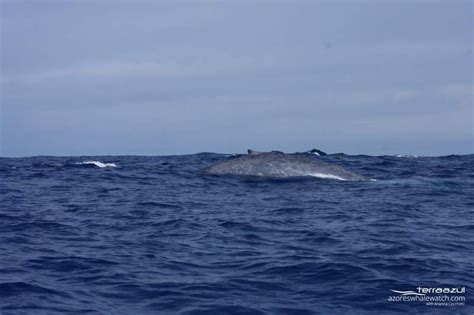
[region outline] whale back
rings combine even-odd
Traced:
[[[364,180],[366,179],[362,176],[347,170],[337,165],[328,163],[317,159],[299,154],[286,154],[276,151],[266,153],[262,152],[253,153],[254,152],[244,155],[220,162],[210,166],[204,170],[207,174],[222,175],[230,175],[255,176],[273,178],[302,177],[308,176],[344,180]]]

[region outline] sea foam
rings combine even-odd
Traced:
[[[314,173],[310,173],[306,175],[320,178],[330,179],[334,179],[338,180],[345,181],[346,179],[339,176],[334,175],[332,174]]]
[[[116,164],[112,163],[105,163],[98,161],[86,161],[82,162],[78,162],[75,164],[82,165],[94,165],[101,168],[112,167],[116,167]]]

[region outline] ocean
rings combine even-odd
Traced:
[[[177,156],[104,156],[0,158],[0,314],[379,314],[473,314],[474,266],[474,155],[431,157],[401,156],[377,156],[334,154],[317,158],[339,165],[372,179],[371,181],[355,182],[313,178],[273,179],[205,175],[201,171],[205,166],[232,157],[225,154],[203,153]],[[444,301],[434,301],[435,296],[446,297]]]

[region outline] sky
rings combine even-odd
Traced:
[[[162,155],[204,152],[239,153],[248,149],[293,152],[318,148],[324,151],[374,155],[393,154],[437,155],[474,153],[473,2],[456,0],[434,1],[408,0],[338,1],[112,1],[108,0],[62,1],[41,1],[1,0],[0,50],[1,58],[0,156],[71,155]]]

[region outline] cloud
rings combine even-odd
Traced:
[[[472,16],[469,2],[352,2],[246,3],[189,5],[183,3],[119,2],[113,4],[97,1],[45,4],[11,1],[5,5],[2,15],[2,66],[1,70],[3,151],[8,154],[65,153],[164,153],[202,151],[241,151],[251,144],[268,149],[302,150],[321,143],[327,150],[367,153],[378,151],[371,143],[389,141],[416,150],[413,139],[423,140],[425,151],[440,152],[438,140],[457,142],[459,151],[469,151],[462,146],[472,130],[469,120],[472,116]],[[92,144],[91,139],[109,139],[105,142]]]
[[[378,67],[386,67],[387,61],[402,67],[418,64],[438,62],[460,57],[467,58],[473,54],[469,51],[469,43],[461,44],[457,42],[448,40],[424,41],[425,42],[395,41],[380,42],[370,45],[363,45],[351,43],[332,43],[330,49],[325,48],[322,42],[318,45],[280,48],[272,51],[249,51],[243,54],[221,51],[220,52],[208,47],[188,48],[196,51],[192,57],[177,51],[173,56],[158,57],[164,53],[159,52],[143,54],[138,52],[124,57],[119,54],[110,56],[106,59],[88,62],[61,64],[16,71],[3,70],[1,80],[5,85],[12,82],[35,83],[51,80],[109,80],[125,78],[146,77],[174,78],[196,76],[222,76],[250,74],[269,75],[303,75],[309,73],[322,73],[330,71],[336,71],[340,74],[343,69],[361,71],[365,68],[371,72]]]

